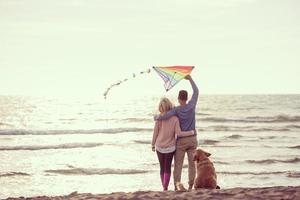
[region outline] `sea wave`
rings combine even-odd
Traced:
[[[291,129],[278,127],[272,127],[268,128],[270,127],[267,127],[263,128],[254,128],[250,130],[245,130],[248,132],[286,132],[291,131]]]
[[[214,145],[220,142],[221,141],[216,140],[212,140],[206,139],[208,140],[199,140],[198,143],[202,145]],[[141,144],[151,144],[151,141],[149,140],[134,140],[134,143]]]
[[[217,164],[224,165],[230,165],[230,163],[229,162],[219,161],[213,161],[213,163],[219,165]],[[188,164],[184,164],[183,167],[184,168],[188,168]],[[174,164],[171,165],[174,166]]]
[[[199,140],[199,144],[204,145],[213,145],[220,142],[221,141],[215,140]],[[141,144],[151,144],[151,141],[149,140],[134,140],[134,143]]]
[[[30,176],[30,174],[21,172],[10,172],[6,173],[0,173],[0,178],[3,177],[19,176]]]
[[[291,125],[287,125],[286,128],[296,129],[300,129],[300,125],[296,125],[292,124]]]
[[[231,163],[229,162],[219,161],[215,161],[212,163],[217,164],[229,165]]]
[[[291,146],[287,148],[300,149],[300,145],[295,145],[297,146]]]
[[[0,130],[0,135],[55,135],[74,134],[96,134],[100,133],[107,134],[113,134],[129,132],[138,132],[153,131],[153,129],[149,128],[136,128],[130,127],[128,128],[118,128],[100,129],[80,130],[36,130],[16,129],[10,129]]]
[[[290,177],[300,175],[300,172],[284,171],[277,171],[269,172],[265,171],[261,172],[243,172],[231,171],[233,172],[225,171],[219,171],[218,173],[217,171],[217,175],[219,172],[219,174],[230,175],[253,175],[257,176],[266,175],[287,175],[285,176]]]
[[[285,160],[273,159],[257,160],[246,160],[246,162],[253,164],[266,164],[281,163],[298,163],[300,162],[300,158],[296,157],[298,158],[289,159]]]
[[[122,119],[122,121],[131,122],[153,122],[154,124],[153,118],[125,118],[127,119]]]
[[[134,140],[134,143],[141,144],[151,144],[151,141],[149,140]]]
[[[102,143],[69,143],[67,144],[49,145],[44,145],[26,146],[0,146],[0,151],[12,151],[25,150],[34,151],[38,150],[55,149],[65,149],[82,148],[90,148],[100,146],[104,144]]]
[[[220,142],[221,141],[215,140],[201,140],[200,139],[199,144],[204,145],[213,145]]]
[[[255,116],[253,117],[247,117],[246,119],[254,120],[256,122],[271,123],[288,122],[300,122],[300,116],[296,115],[297,116],[285,115],[276,115],[278,116],[268,117]]]
[[[292,178],[300,178],[300,172],[292,172],[288,173],[287,177]]]
[[[272,127],[267,127],[249,126],[233,126],[217,125],[213,125],[215,126],[202,127],[198,128],[198,131],[202,132],[205,131],[226,132],[283,132],[292,131],[298,129],[300,129],[300,127],[295,126],[291,125],[278,127],[270,126]]]
[[[48,173],[64,175],[105,175],[110,174],[121,175],[140,174],[148,173],[150,171],[145,170],[129,169],[121,169],[103,168],[78,168],[72,167],[68,169],[63,169],[47,170],[44,172]]]
[[[153,122],[154,124],[153,115],[152,117],[144,118],[134,118],[136,117],[130,118],[100,118],[93,120],[96,121],[117,121],[132,122]]]
[[[279,136],[263,136],[259,137],[259,139],[274,139],[278,137]]]
[[[232,172],[228,171],[220,171],[216,173],[227,175],[269,175],[282,174],[289,173],[287,172],[278,171],[274,172],[242,172],[230,171]]]
[[[212,114],[204,113],[196,113],[196,116],[210,116]]]
[[[267,108],[259,107],[241,107],[239,108],[234,108],[234,110],[251,111],[249,110],[264,110]]]
[[[201,121],[218,122],[233,122],[252,123],[281,123],[296,122],[300,122],[300,116],[296,115],[297,116],[283,115],[278,115],[274,116],[269,116],[265,117],[259,116],[251,116],[244,118],[239,119],[233,118],[212,117],[205,117],[200,119]]]
[[[242,135],[238,135],[237,134],[229,136],[226,138],[231,139],[239,139],[243,137]]]
[[[13,125],[6,123],[0,122],[0,127],[3,127],[1,128],[5,127],[12,128],[13,126]]]
[[[74,121],[78,119],[73,118],[62,118],[58,120],[63,121]]]
[[[0,135],[57,135],[80,134],[115,134],[131,132],[152,132],[154,128],[147,128],[127,127],[117,127],[119,128],[96,129],[89,129],[67,130],[39,130],[17,129],[0,129]],[[215,126],[200,127],[196,129],[200,132],[208,131],[223,132],[284,132],[296,130],[297,132],[300,128],[300,126],[296,125],[289,125],[278,127],[268,127],[246,126],[233,126],[217,125],[213,125]]]

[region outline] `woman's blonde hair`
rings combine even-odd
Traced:
[[[167,112],[173,108],[173,104],[172,103],[168,98],[164,97],[162,98],[161,99],[159,105],[159,110],[162,114],[163,113]]]

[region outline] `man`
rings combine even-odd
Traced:
[[[176,144],[175,160],[174,173],[173,171],[174,178],[175,190],[186,190],[182,186],[178,186],[181,181],[181,177],[182,169],[185,153],[187,153],[188,157],[188,166],[189,186],[189,190],[191,190],[193,186],[196,173],[195,165],[193,159],[193,153],[197,146],[197,134],[195,126],[196,121],[195,118],[195,109],[197,104],[198,96],[198,89],[191,76],[189,75],[184,78],[189,80],[193,89],[193,94],[191,99],[187,104],[188,95],[187,91],[183,90],[179,91],[178,97],[178,101],[180,105],[167,112],[164,116],[155,116],[155,120],[164,120],[169,118],[174,115],[179,118],[180,126],[182,131],[187,131],[194,130],[195,134],[191,136],[183,137],[178,137]]]

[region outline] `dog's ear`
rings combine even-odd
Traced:
[[[199,157],[198,152],[196,149],[193,154],[193,161],[197,161],[198,162],[199,161]]]
[[[211,155],[210,153],[206,152],[203,153],[208,157]]]
[[[193,156],[193,161],[198,161],[198,158],[197,153],[194,153]]]

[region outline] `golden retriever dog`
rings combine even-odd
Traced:
[[[197,189],[201,188],[212,189],[218,189],[221,187],[217,186],[217,178],[213,164],[208,158],[211,154],[204,151],[198,148],[199,149],[195,150],[193,158],[195,162],[196,166],[197,174],[194,184],[194,188]]]

